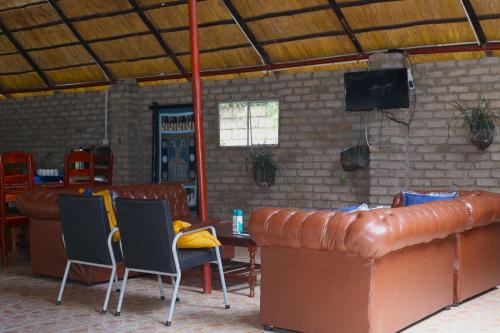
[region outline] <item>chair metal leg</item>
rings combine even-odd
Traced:
[[[56,301],[56,305],[60,305],[61,303],[64,290],[68,275],[69,275],[69,273],[71,265],[71,261],[69,260],[68,259],[64,274],[61,284],[58,296]]]
[[[115,272],[115,280],[114,278],[115,282],[116,292],[120,292],[120,290],[118,276],[117,272]]]
[[[162,280],[162,278],[160,274],[158,274],[157,277],[160,293],[160,299],[163,300],[165,299],[164,290]]]
[[[178,293],[181,278],[181,274],[180,273],[176,276],[175,281],[174,288],[171,302],[170,306],[167,320],[165,324],[167,326],[171,326],[171,323],[173,315],[175,305]]]
[[[124,277],[122,281],[121,291],[120,293],[119,300],[115,314],[115,316],[120,316],[121,310],[125,292],[127,282],[128,278],[129,270],[126,268],[125,270]]]
[[[219,273],[223,292],[225,308],[229,310],[230,306],[228,300],[227,290],[224,275],[222,263],[220,253],[219,247],[215,247],[216,254],[218,266]]]
[[[115,265],[112,269],[112,270],[108,285],[104,302],[103,307],[101,311],[101,314],[106,314],[109,300],[110,297],[113,284],[114,281],[116,276],[116,267]]]
[[[171,283],[173,287],[175,284],[175,279],[172,275],[171,278]],[[179,301],[180,303],[180,299],[178,296],[176,299],[177,304]]]

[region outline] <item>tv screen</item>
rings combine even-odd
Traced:
[[[405,67],[400,69],[392,69],[344,73],[346,111],[357,111],[379,109],[409,108],[409,100],[408,73]]]

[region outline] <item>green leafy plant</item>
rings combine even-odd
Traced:
[[[262,186],[272,186],[275,182],[275,178],[278,167],[273,155],[269,152],[263,151],[258,151],[253,148],[249,148],[249,155],[246,160],[246,165],[247,169],[251,169],[253,174],[254,181],[257,185]]]
[[[494,136],[495,123],[494,122],[497,117],[491,110],[490,101],[480,98],[476,107],[466,107],[458,103],[453,103],[452,106],[461,113],[463,122],[462,126],[468,128],[469,128],[469,134],[472,144],[476,146],[478,149],[483,150],[487,148],[492,143]]]
[[[494,129],[494,119],[496,118],[495,114],[491,111],[490,102],[482,98],[478,100],[478,105],[474,107],[465,107],[458,103],[453,103],[452,106],[462,114],[463,118],[463,127],[467,127],[473,130],[478,129]]]
[[[340,184],[342,185],[346,185],[347,181],[348,181],[348,177],[347,174],[341,174],[339,177]]]

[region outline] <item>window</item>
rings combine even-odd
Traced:
[[[219,122],[220,146],[228,147],[233,146],[273,145],[278,145],[279,121],[279,103],[275,100],[270,101],[245,101],[225,102],[219,103]]]

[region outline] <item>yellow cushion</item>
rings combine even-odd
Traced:
[[[95,196],[102,196],[103,198],[106,211],[108,217],[109,225],[111,230],[116,227],[117,227],[117,223],[113,207],[112,202],[111,196],[109,190],[101,190],[103,191],[93,192],[92,195]],[[118,242],[120,239],[120,234],[121,233],[117,232],[113,235],[113,241]],[[81,193],[85,192],[85,189],[81,189],[80,188],[79,193]]]
[[[194,233],[183,236],[179,238],[177,244],[178,248],[211,248],[221,246],[221,244],[216,237],[206,230],[202,230]],[[183,229],[191,226],[191,224],[180,220],[173,221],[173,227],[175,234],[179,233]]]

